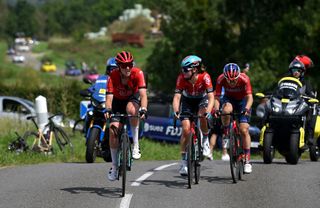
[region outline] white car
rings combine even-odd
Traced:
[[[30,51],[30,46],[26,45],[16,45],[15,47],[17,51],[23,52],[27,52]]]
[[[24,120],[29,116],[34,116],[36,115],[34,103],[28,100],[22,98],[10,96],[0,96],[0,118],[7,117],[20,120]]]
[[[12,55],[12,62],[15,63],[24,63],[25,61],[25,57],[24,56],[19,54],[14,54],[16,55]]]
[[[26,99],[21,98],[12,96],[0,96],[0,118],[8,118],[21,121],[27,121],[27,117],[32,116],[36,116],[35,104],[31,101]],[[54,123],[59,126],[64,127],[65,127],[62,116],[57,116],[53,118]],[[74,123],[72,120],[65,118],[67,125],[71,125],[72,121]],[[52,114],[48,112],[48,116],[52,116]]]

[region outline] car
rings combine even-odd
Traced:
[[[68,76],[80,76],[82,73],[80,69],[75,69],[77,68],[71,69],[73,68],[69,69],[66,69],[65,71],[65,75]]]
[[[28,121],[27,118],[31,116],[37,116],[36,109],[34,102],[31,101],[23,98],[12,96],[0,96],[0,118],[9,118],[15,120],[24,121]],[[57,116],[52,120],[56,123],[54,124],[61,126],[61,127],[65,127],[63,120],[63,116]],[[69,119],[65,119],[68,126],[69,124],[75,121],[73,121]],[[50,113],[48,113],[48,117],[49,116],[53,115]]]
[[[25,57],[22,55],[17,53],[17,54],[12,55],[12,62],[15,63],[24,63],[25,61]]]
[[[65,70],[65,75],[68,76],[80,76],[82,73],[81,69],[77,67],[77,66],[73,60],[68,60],[65,64],[66,69]]]
[[[53,62],[46,60],[48,61],[44,61],[41,66],[41,71],[46,72],[55,72],[57,69],[56,65],[52,63]]]
[[[98,73],[96,70],[91,70],[83,74],[83,81],[86,83],[94,83],[100,75]]]
[[[15,46],[15,49],[18,51],[22,52],[26,52],[30,51],[30,46],[22,44],[19,44]]]
[[[15,49],[11,47],[9,48],[8,49],[6,53],[8,54],[6,55],[15,55],[16,53]]]
[[[144,127],[143,136],[156,140],[173,142],[178,143],[180,139],[182,131],[181,122],[177,120],[177,128],[174,128],[173,123],[174,112],[173,112],[171,103],[167,99],[163,100],[159,99],[152,99],[148,104],[148,116],[144,123]],[[252,142],[251,143],[251,147],[258,151],[260,130],[257,126],[251,125],[249,129],[250,134]]]
[[[29,100],[17,97],[11,96],[0,96],[0,116],[1,118],[6,117],[14,119],[23,120],[27,120],[25,119],[29,116],[35,116],[36,114],[35,107],[33,102]]]

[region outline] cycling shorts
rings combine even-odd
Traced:
[[[124,100],[113,97],[112,106],[112,113],[117,114],[115,113],[123,114],[127,114],[126,108],[128,103],[131,102],[138,104],[139,107],[140,105],[140,97],[139,93],[136,93],[130,97],[129,98]],[[111,120],[111,122],[120,122],[120,118],[114,117]]]
[[[230,98],[226,96],[225,96],[220,99],[220,110],[222,110],[222,106],[226,103],[228,103],[232,104],[233,108],[233,111],[236,113],[240,113],[244,111],[245,111],[246,101],[246,99],[245,98],[241,100],[237,100]],[[249,123],[250,121],[250,117],[252,116],[248,115],[241,115],[239,118],[239,122],[242,123]],[[251,108],[250,110],[250,114],[251,114]]]
[[[181,103],[181,114],[193,114],[197,115],[200,108],[206,108],[208,105],[208,97],[207,95],[201,98],[188,98],[184,96],[182,96]],[[185,119],[187,119],[186,117]]]

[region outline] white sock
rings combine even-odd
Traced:
[[[139,139],[139,126],[131,126],[131,132],[133,140],[133,144],[136,145],[134,144],[139,144],[138,137]]]
[[[118,154],[118,149],[110,148],[111,152],[112,164],[112,169],[113,169],[117,168],[118,156],[117,152]]]

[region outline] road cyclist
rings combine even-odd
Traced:
[[[123,51],[116,54],[115,61],[117,66],[109,75],[110,77],[108,83],[106,95],[106,117],[109,118],[112,113],[127,114],[133,117],[129,118],[131,131],[133,139],[133,146],[132,155],[133,159],[140,159],[141,157],[138,138],[139,136],[139,118],[133,116],[140,115],[140,119],[144,119],[147,113],[147,90],[143,71],[139,68],[134,66],[134,60],[132,54],[127,51]],[[118,158],[118,151],[119,143],[117,139],[116,132],[111,129],[109,133],[109,138],[112,162],[112,166],[108,173],[108,180],[113,181],[118,179],[118,171],[117,166]],[[110,129],[121,128],[122,126],[119,117],[111,117]]]
[[[182,60],[181,65],[181,72],[178,76],[176,83],[175,93],[173,99],[173,105],[174,115],[176,119],[180,119],[180,115],[187,114],[193,114],[205,117],[199,118],[200,122],[200,128],[203,135],[203,156],[209,156],[210,152],[208,137],[209,131],[207,122],[212,116],[210,113],[213,107],[214,99],[213,88],[211,79],[210,75],[206,71],[201,58],[195,55],[189,55]],[[179,172],[181,176],[188,176],[187,159],[186,148],[188,144],[188,137],[190,133],[190,120],[186,117],[181,117],[182,129],[182,133],[180,141],[181,161],[181,166]]]
[[[250,163],[250,154],[251,140],[249,132],[249,124],[251,112],[251,108],[253,101],[252,93],[252,89],[249,77],[245,74],[241,73],[240,69],[238,65],[234,63],[228,63],[223,67],[223,72],[217,79],[215,92],[216,92],[215,100],[217,101],[215,107],[215,113],[217,117],[221,112],[222,114],[221,119],[223,127],[223,132],[224,136],[227,135],[230,130],[230,115],[223,115],[225,114],[229,114],[233,112],[243,114],[239,116],[239,123],[240,134],[242,138],[243,143],[242,145],[244,153],[245,160],[244,169],[244,173],[252,173],[252,166]],[[224,88],[225,92],[224,96],[220,99],[222,88]]]

